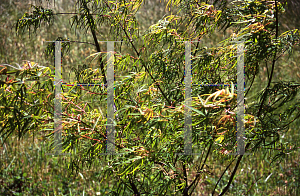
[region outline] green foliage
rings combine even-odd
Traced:
[[[32,5],[33,10],[32,13],[30,13],[26,12],[22,17],[22,18],[17,21],[16,26],[16,31],[19,32],[20,30],[22,35],[26,29],[30,32],[29,33],[30,35],[31,26],[35,27],[34,28],[34,33],[39,28],[42,22],[47,22],[49,26],[50,25],[52,24],[54,18],[53,13],[53,11],[49,9],[44,9],[44,8],[40,6],[36,6]]]
[[[34,131],[44,122],[46,118],[50,117],[53,112],[52,108],[47,105],[51,103],[53,98],[53,79],[47,77],[51,76],[50,68],[42,67],[29,61],[28,63],[24,64],[22,68],[6,72],[7,68],[2,68],[1,83],[1,97],[0,101],[1,105],[1,113],[0,117],[1,125],[1,135],[5,139],[15,131],[16,131],[20,139],[27,131]],[[48,79],[43,81],[39,81],[45,77]]]
[[[61,38],[63,37],[59,37],[55,40],[58,41],[64,41],[61,44],[62,52],[61,54],[63,59],[64,55],[64,54],[69,52],[70,50],[70,44],[69,40],[65,39]],[[46,49],[45,52],[46,57],[50,57],[54,58],[55,54],[55,42],[53,42],[49,44],[48,45]]]
[[[246,153],[253,153],[262,149],[269,149],[272,156],[272,162],[282,159],[298,147],[291,144],[282,142],[280,138],[300,116],[299,103],[296,98],[299,94],[299,84],[292,81],[272,81],[276,62],[287,52],[291,53],[292,49],[299,44],[300,32],[296,29],[279,34],[278,27],[278,17],[285,9],[279,1],[272,2],[260,0],[239,1],[215,3],[184,1],[168,1],[168,6],[178,9],[176,13],[165,16],[141,35],[135,15],[140,8],[142,1],[94,1],[78,0],[76,6],[78,14],[70,18],[71,27],[91,32],[98,53],[93,55],[99,61],[104,79],[102,52],[97,38],[100,25],[110,24],[111,39],[116,40],[122,39],[131,50],[115,54],[115,71],[122,74],[115,83],[115,133],[116,155],[100,155],[106,152],[106,89],[98,87],[63,87],[63,151],[76,154],[68,163],[70,176],[77,174],[94,163],[102,156],[108,164],[102,167],[99,179],[104,180],[114,176],[112,187],[105,187],[111,195],[144,195],[192,195],[199,182],[207,181],[211,185],[207,191],[223,195],[232,189],[232,183],[244,155],[232,155],[236,147],[236,91],[233,84],[236,83],[237,43],[244,41],[245,53],[246,95],[253,90],[252,85],[261,67],[271,65],[268,75],[268,83],[265,89],[245,101]],[[53,131],[53,123],[47,123],[53,119],[53,77],[49,68],[33,66],[8,72],[6,67],[1,70],[0,107],[4,109],[0,116],[1,128],[1,135],[6,140],[15,130],[20,138],[28,132],[41,128]],[[192,93],[193,141],[193,152],[200,155],[182,155],[184,147],[184,74],[185,46],[183,41],[192,40],[203,41],[220,29],[235,32],[213,47],[202,46],[198,43],[192,43],[192,68],[194,84],[213,83],[232,84],[229,88],[194,85]],[[27,13],[17,22],[16,31],[33,28],[35,32],[43,20],[51,23],[54,13],[50,10],[33,5],[34,10],[31,14]],[[75,73],[77,83],[93,83],[98,72],[85,66],[70,69]],[[206,177],[216,171],[208,160],[213,156],[217,161],[229,165],[218,172],[218,181]],[[55,46],[50,43],[45,54],[53,55]],[[143,39],[143,45],[139,47],[133,39]],[[52,132],[43,139],[50,141]],[[65,43],[65,48],[69,49],[69,44]],[[58,40],[67,40],[59,36]],[[84,92],[90,97],[83,97]],[[241,194],[247,191],[242,189]]]

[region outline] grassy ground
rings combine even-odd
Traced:
[[[101,168],[106,162],[100,157],[95,162],[91,168],[86,168],[79,172],[77,176],[70,176],[68,172],[68,163],[72,156],[60,156],[46,155],[51,152],[47,145],[36,137],[34,140],[30,136],[20,141],[16,137],[12,137],[1,147],[0,156],[1,164],[0,173],[1,195],[106,195],[105,192],[112,182],[114,177],[111,179],[102,179],[98,177],[101,172]],[[300,173],[299,164],[299,149],[298,152],[289,156],[281,163],[270,166],[269,157],[262,152],[258,152],[253,155],[245,155],[243,162],[240,166],[232,187],[230,191],[227,195],[300,195],[299,184]],[[208,164],[214,173],[206,175],[198,185],[194,195],[207,195],[210,193],[222,172],[227,165],[224,163],[216,162],[213,156],[209,158]],[[224,180],[219,183],[224,186],[229,178],[225,175]],[[190,180],[195,175],[195,171],[190,171]],[[232,168],[230,168],[227,174],[232,173]],[[294,138],[300,135],[295,133]],[[216,194],[221,190],[216,189]]]

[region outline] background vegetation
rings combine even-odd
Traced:
[[[263,1],[239,1],[226,4],[190,1],[144,1],[138,9],[139,2],[111,2],[107,4],[103,1],[76,1],[36,2],[32,4],[54,9],[43,16],[41,7],[31,7],[27,2],[7,1],[1,5],[1,42],[4,47],[0,48],[1,64],[0,93],[1,162],[0,181],[2,186],[1,193],[5,195],[140,195],[234,195],[299,195],[299,144],[297,140],[299,123],[299,100],[298,83],[300,76],[298,64],[299,54],[299,36],[297,19],[289,20],[298,3],[294,2],[288,4]],[[106,89],[99,87],[63,87],[63,142],[64,152],[70,152],[71,156],[52,156],[53,136],[54,63],[51,48],[45,40],[63,39],[72,41],[63,52],[63,82],[82,82],[91,83],[103,81],[99,64],[105,66],[105,56],[106,44],[99,42],[100,52],[94,41],[93,28],[98,40],[124,40],[123,44],[116,43],[115,66],[116,142],[118,156],[105,156],[98,154],[105,152],[105,139]],[[235,92],[221,87],[209,87],[193,86],[193,143],[194,153],[203,152],[199,155],[187,156],[174,154],[183,152],[184,98],[184,43],[174,41],[180,38],[187,40],[201,39],[200,44],[194,43],[192,47],[193,83],[236,83],[236,55],[235,40],[245,40],[246,108],[247,151],[251,155],[237,156],[227,154],[235,150],[235,114],[227,113],[228,109],[235,112]],[[86,14],[85,10],[91,10],[96,22],[93,26]],[[39,21],[45,17],[48,21],[53,15],[52,25]],[[205,107],[202,101],[208,99],[206,104],[215,104],[220,107]],[[210,99],[211,95],[225,89],[225,93]],[[27,17],[41,17],[35,21],[26,20]],[[284,15],[284,7],[291,11]],[[119,23],[126,24],[124,29],[120,28]],[[275,19],[278,12],[278,27]],[[109,6],[119,8],[112,11]],[[68,14],[79,12],[83,15]]]

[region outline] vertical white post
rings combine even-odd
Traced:
[[[107,58],[107,62],[108,60],[107,67],[107,153],[110,154],[114,154],[115,152],[115,145],[114,126],[114,41],[108,41],[107,44],[107,53],[108,51]]]
[[[184,153],[185,155],[189,155],[192,154],[192,125],[191,106],[191,43],[190,41],[186,41],[185,44],[185,108],[184,106],[185,114],[185,119],[184,130],[185,128],[184,137]]]
[[[237,47],[237,57],[238,55],[237,62],[237,154],[242,155],[244,155],[245,151],[245,136],[244,117],[244,87],[245,83],[244,70],[244,43],[240,43]]]
[[[61,135],[62,127],[62,113],[61,94],[61,42],[59,41],[55,41],[55,92],[54,111],[54,138],[55,150],[55,154],[60,154],[62,149],[62,139]]]

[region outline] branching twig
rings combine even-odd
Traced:
[[[148,68],[147,67],[144,62],[142,62],[142,66],[144,67],[146,71],[154,82],[155,84],[159,89],[163,96],[171,107],[172,104],[170,100],[169,100],[164,92],[160,86],[160,85],[155,79],[152,75]],[[130,37],[125,29],[122,25],[120,21],[118,21],[118,23],[124,32],[129,41],[135,52],[138,57],[140,57],[140,52],[138,52],[134,44],[133,45],[133,41]],[[106,1],[105,2],[110,11],[112,11],[112,10]]]
[[[257,180],[255,179],[251,186],[248,190],[246,194],[244,195],[248,195],[253,186],[257,181],[258,180],[262,178],[263,177],[258,178]]]
[[[98,54],[99,53],[101,52],[100,45],[99,45],[95,30],[95,26],[94,19],[92,15],[91,13],[90,15],[90,11],[85,2],[84,5],[83,4],[85,11],[86,9],[87,15],[87,19],[93,38]],[[107,82],[105,73],[104,69],[104,65],[103,61],[100,61],[100,68],[103,76],[104,84],[108,83]]]
[[[199,178],[201,173],[200,172],[202,170],[203,170],[205,164],[208,158],[208,156],[211,150],[212,146],[213,143],[211,143],[207,152],[206,156],[200,169],[200,170],[193,181],[187,189],[188,190],[198,181],[198,177]]]
[[[229,189],[230,186],[232,182],[237,170],[240,163],[244,155],[242,155],[244,154],[240,155],[238,159],[234,169],[230,176],[229,180],[226,186],[223,190],[219,195],[220,196],[224,195]],[[247,150],[250,145],[250,141],[249,144],[248,142],[245,148],[245,152]]]
[[[265,91],[263,95],[263,96],[257,116],[259,117],[261,113],[264,102],[266,99],[268,90],[271,84],[272,79],[274,71],[275,64],[276,60],[277,50],[277,45],[275,48],[274,56],[273,58],[271,71],[269,80]],[[277,42],[279,30],[278,29],[278,11],[277,0],[275,0],[275,14],[276,22],[275,26],[276,24],[276,30],[275,39]]]
[[[218,180],[213,190],[212,195],[213,196],[217,187],[217,186],[225,173],[229,168],[231,164],[235,161],[235,160],[236,159],[232,160],[221,175]]]
[[[135,196],[140,196],[140,194],[137,188],[132,179],[130,175],[128,176],[129,178],[129,182],[131,186],[132,191],[133,189],[134,195]]]

